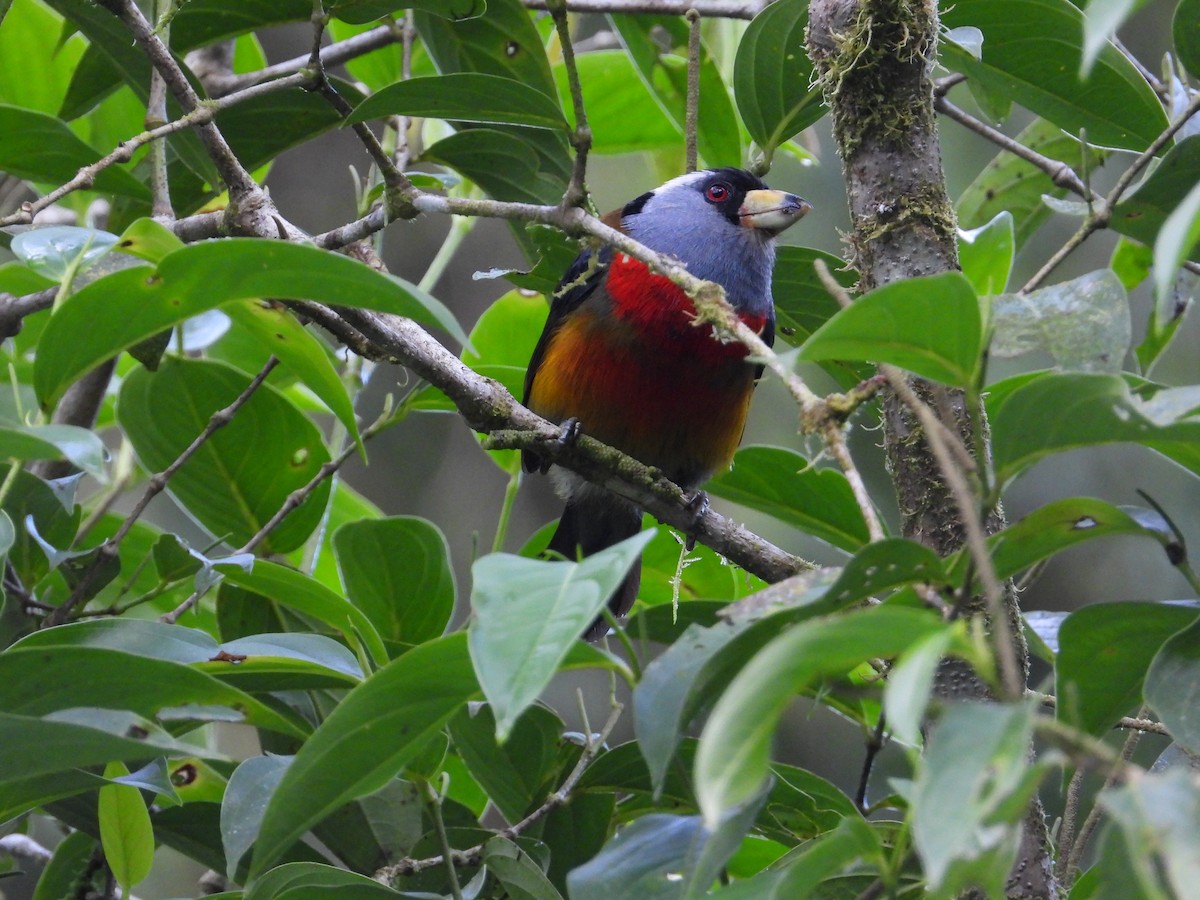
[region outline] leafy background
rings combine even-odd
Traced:
[[[469,561],[489,544],[507,479],[478,448],[475,438],[452,416],[419,415],[404,422],[372,442],[370,468],[351,462],[345,480],[387,514],[418,515],[439,523],[444,530],[458,585],[470,584]],[[1195,508],[1200,490],[1172,464],[1136,448],[1108,447],[1065,453],[1045,460],[1006,493],[1006,507],[1012,521],[1056,498],[1088,494],[1115,503],[1139,503],[1138,488],[1163,502],[1174,513]],[[1179,574],[1159,561],[1156,548],[1141,535],[1105,539],[1059,555],[1023,598],[1025,609],[1065,610],[1080,602],[1174,599],[1187,593]],[[347,165],[365,171],[369,163],[348,131],[333,131],[280,157],[267,180],[277,201],[303,227],[316,233],[354,216]],[[853,791],[861,743],[860,730],[815,704],[800,700],[781,732],[779,756]],[[824,123],[804,138],[821,165],[810,169],[785,153],[778,154],[770,181],[807,197],[818,210],[786,239],[840,254],[837,230],[846,228],[843,193]],[[523,264],[517,241],[506,225],[483,221],[472,228],[455,264],[433,288],[467,328],[505,290],[501,282],[475,280],[474,272]],[[598,205],[605,210],[656,184],[679,163],[676,155],[663,159],[600,156],[591,169]],[[417,282],[443,239],[439,221],[426,229],[397,225],[384,238],[384,257],[392,271]],[[951,194],[959,195],[994,154],[992,145],[948,123],[942,125]],[[517,499],[507,547],[514,550],[559,511],[545,483],[530,479]],[[791,420],[776,414],[787,402],[777,383],[769,381],[762,388],[746,443],[795,445]],[[1154,60],[1168,42],[1172,4],[1149,3],[1124,30],[1134,54]],[[730,505],[716,501],[786,548],[822,562],[841,563],[845,556],[764,516]],[[1199,335],[1192,315],[1154,371],[1165,383],[1196,383]],[[592,703],[592,720],[602,719],[607,686],[570,672],[558,677],[549,698],[571,727],[581,727],[571,702],[575,686],[584,686]],[[408,377],[400,371],[375,370],[360,408],[366,420]],[[307,51],[308,29],[297,27],[270,33],[264,44],[269,59],[286,58]],[[886,501],[891,491],[873,458],[877,433],[856,429],[853,448],[873,477],[872,494]],[[164,501],[154,505],[155,520],[202,547],[205,535]],[[1072,258],[1055,277],[1082,275],[1108,263],[1110,243]],[[1029,246],[1057,245],[1074,229],[1075,219],[1055,214],[1029,242]],[[320,658],[330,686],[349,684],[361,671],[352,658]],[[1154,299],[1148,287],[1134,294],[1134,345],[1138,345]],[[994,378],[1049,363],[1048,355],[992,363]],[[534,717],[513,740],[538,748],[547,725]],[[456,742],[468,748],[480,723],[457,719],[449,726]],[[885,751],[880,775],[909,770],[901,750]],[[1036,266],[1036,255],[1019,253],[1012,283],[1019,284]],[[233,688],[197,682],[196,691],[219,703]],[[252,579],[233,566],[225,574],[232,586],[253,591]],[[459,660],[464,649],[450,640],[428,652]],[[803,371],[816,385],[832,390],[835,381],[812,366]],[[1196,522],[1177,514],[1189,546],[1200,539]],[[527,797],[492,796],[507,816]],[[55,65],[72,66],[80,42],[73,40]],[[1082,711],[1082,721],[1104,722],[1110,710]],[[622,137],[606,149],[631,150],[633,137]],[[329,647],[288,648],[294,654],[318,655]],[[1141,753],[1151,759],[1162,744],[1148,739]],[[1098,186],[1120,169],[1106,167],[1095,174]],[[1110,627],[1119,635],[1134,626],[1118,617]],[[951,98],[966,106],[974,101],[960,88]],[[396,622],[396,636],[408,627],[430,629],[429,625]],[[72,666],[85,666],[89,652],[70,656]],[[1009,124],[1016,131],[1028,120],[1018,111]],[[129,676],[153,678],[156,663]],[[250,748],[231,742],[223,746],[238,755]],[[271,721],[272,710],[255,710],[260,722]],[[190,872],[179,887],[165,890],[191,891]],[[184,177],[179,193],[200,188]],[[308,109],[303,98],[292,98],[299,114]],[[98,671],[107,671],[101,654],[93,654]],[[148,881],[139,891],[152,894],[160,887]],[[1183,623],[1164,621],[1163,636]],[[138,390],[138,380],[131,376],[123,390]],[[431,580],[444,585],[450,576],[438,572]],[[284,733],[296,723],[272,723]],[[399,810],[406,798],[387,798]],[[591,107],[598,118],[604,111],[599,101]],[[237,741],[236,727],[222,740]],[[99,130],[100,120],[79,126]],[[499,868],[504,848],[495,848]],[[604,771],[590,777],[601,785]],[[259,566],[254,577],[270,576]],[[261,777],[289,777],[266,771]],[[528,784],[529,795],[542,785]]]

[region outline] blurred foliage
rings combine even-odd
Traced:
[[[316,897],[720,898],[1003,895],[1032,795],[1063,793],[1077,771],[1110,775],[1089,803],[1104,815],[1099,858],[1070,896],[1195,897],[1200,829],[1198,602],[1103,604],[1027,621],[1056,700],[941,704],[933,687],[939,659],[957,656],[998,689],[995,649],[955,606],[987,585],[968,550],[944,559],[909,539],[871,540],[855,486],[826,460],[783,447],[746,446],[710,492],[830,545],[842,560],[776,591],[660,527],[579,562],[534,559],[544,533],[521,555],[482,553],[459,586],[442,527],[419,517],[389,517],[331,474],[397,420],[456,410],[452,399],[423,384],[368,423],[359,417],[365,367],[285,304],[304,300],[401,315],[461,342],[464,362],[518,395],[551,289],[575,248],[545,225],[515,228],[529,270],[494,270],[514,283],[468,334],[429,290],[307,244],[247,237],[185,244],[150,215],[152,156],[141,146],[62,199],[78,215],[97,197],[112,202],[105,225],[3,229],[14,260],[0,267],[0,315],[48,287],[56,296],[11,325],[2,349],[9,383],[0,402],[0,556],[0,832],[27,833],[44,817],[69,830],[35,883],[39,900],[116,882],[128,893],[153,870],[155,847],[168,846],[228,877],[230,898]],[[1200,233],[1200,139],[1194,122],[1158,141],[1180,110],[1195,109],[1200,3],[1177,3],[1166,85],[1151,82],[1115,36],[1143,4],[1113,0],[959,0],[945,5],[941,65],[962,75],[986,118],[1033,114],[1014,139],[1034,154],[1001,151],[958,197],[963,270],[884,286],[841,308],[812,267],[841,261],[813,248],[781,247],[774,289],[782,338],[846,390],[883,362],[962,391],[981,443],[964,475],[984,513],[1037,461],[1078,448],[1121,442],[1177,462],[1181,483],[1200,475],[1200,384],[1160,384],[1145,378],[1190,310]],[[333,80],[349,114],[297,86],[238,94],[213,120],[241,162],[261,178],[279,155],[349,121],[374,123],[391,151],[407,140],[418,182],[464,197],[554,205],[569,182],[575,114],[565,53],[548,17],[513,0],[338,0],[325,4],[335,42],[379,38],[345,65],[355,83]],[[0,2],[0,217],[54,188],[140,132],[152,65],[107,6],[79,0]],[[778,0],[749,22],[705,20],[698,57],[701,161],[766,169],[782,155],[806,158],[798,133],[826,115],[804,48],[805,4]],[[575,58],[597,155],[646,154],[672,170],[683,157],[689,28],[682,16],[571,17],[588,39]],[[1142,567],[1175,566],[1196,591],[1181,528],[1155,503],[1125,508],[1084,496],[1051,501],[990,538],[985,549],[998,578],[1029,577],[1066,549],[1117,534],[1145,541]],[[835,784],[773,755],[781,714],[798,694],[904,746],[907,770],[867,817]],[[309,22],[312,4],[191,0],[158,24],[180,67],[187,52],[236,38],[239,72],[266,64],[257,36],[274,25]],[[1010,293],[1016,253],[1054,254],[1032,238],[1055,215],[1121,234],[1111,268]],[[582,669],[631,691],[634,741],[605,742],[621,708],[580,735],[540,699],[558,672]],[[222,202],[217,169],[191,128],[164,136],[167,182],[179,218]],[[1156,146],[1116,205],[1073,197],[1037,156],[1082,175],[1106,158],[1132,159]],[[1129,716],[1151,714],[1173,744],[1151,772],[1126,762],[1103,740]],[[597,647],[578,640],[632,565],[641,565],[644,591],[622,634]],[[117,366],[95,428],[52,421],[79,378],[115,359]],[[129,514],[130,502],[164,486],[207,539],[202,547]],[[1091,831],[1071,806],[1054,862],[1066,890]],[[227,722],[254,727],[262,753],[234,760],[210,739]],[[987,384],[990,359],[1048,353],[1055,367]],[[496,515],[500,548],[521,474],[514,451],[490,451],[511,487]],[[1156,298],[1137,350],[1128,292],[1150,278]],[[383,192],[373,169],[357,198],[364,215]],[[470,604],[470,621],[452,625],[457,600]],[[409,7],[415,45],[400,52]],[[833,276],[852,291],[854,271]]]

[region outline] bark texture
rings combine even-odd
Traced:
[[[933,101],[932,69],[940,25],[934,0],[811,0],[807,46],[832,115],[835,139],[842,159],[853,229],[849,237],[851,260],[861,275],[860,288],[867,290],[900,280],[958,269],[955,214],[945,186]],[[963,520],[915,416],[889,391],[884,398],[885,449],[898,497],[904,535],[925,544],[943,556],[958,549],[964,542]],[[1041,804],[1035,799],[1027,816],[1020,855],[1007,885],[1008,898],[1052,898],[1058,895],[1052,874],[1050,847]],[[973,435],[961,393],[914,379],[913,390],[958,429],[969,448]],[[969,667],[948,662],[939,674],[939,692],[944,696],[980,698],[989,692]],[[1022,667],[1028,667],[1016,598],[1010,588],[1006,595],[1006,611]],[[964,612],[984,614],[984,602],[978,597]],[[986,523],[990,533],[1004,526],[998,513]]]

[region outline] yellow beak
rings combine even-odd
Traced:
[[[738,213],[741,224],[745,227],[758,229],[774,235],[782,232],[808,213],[813,208],[807,201],[795,195],[781,191],[760,189],[747,192]]]

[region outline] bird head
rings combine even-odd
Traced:
[[[770,189],[760,178],[740,168],[722,168],[693,172],[674,179],[628,203],[621,212],[621,229],[653,250],[676,257],[694,276],[720,284],[734,307],[755,314],[765,314],[771,307],[771,272],[774,261],[774,238],[812,209],[809,203],[796,195]]]

